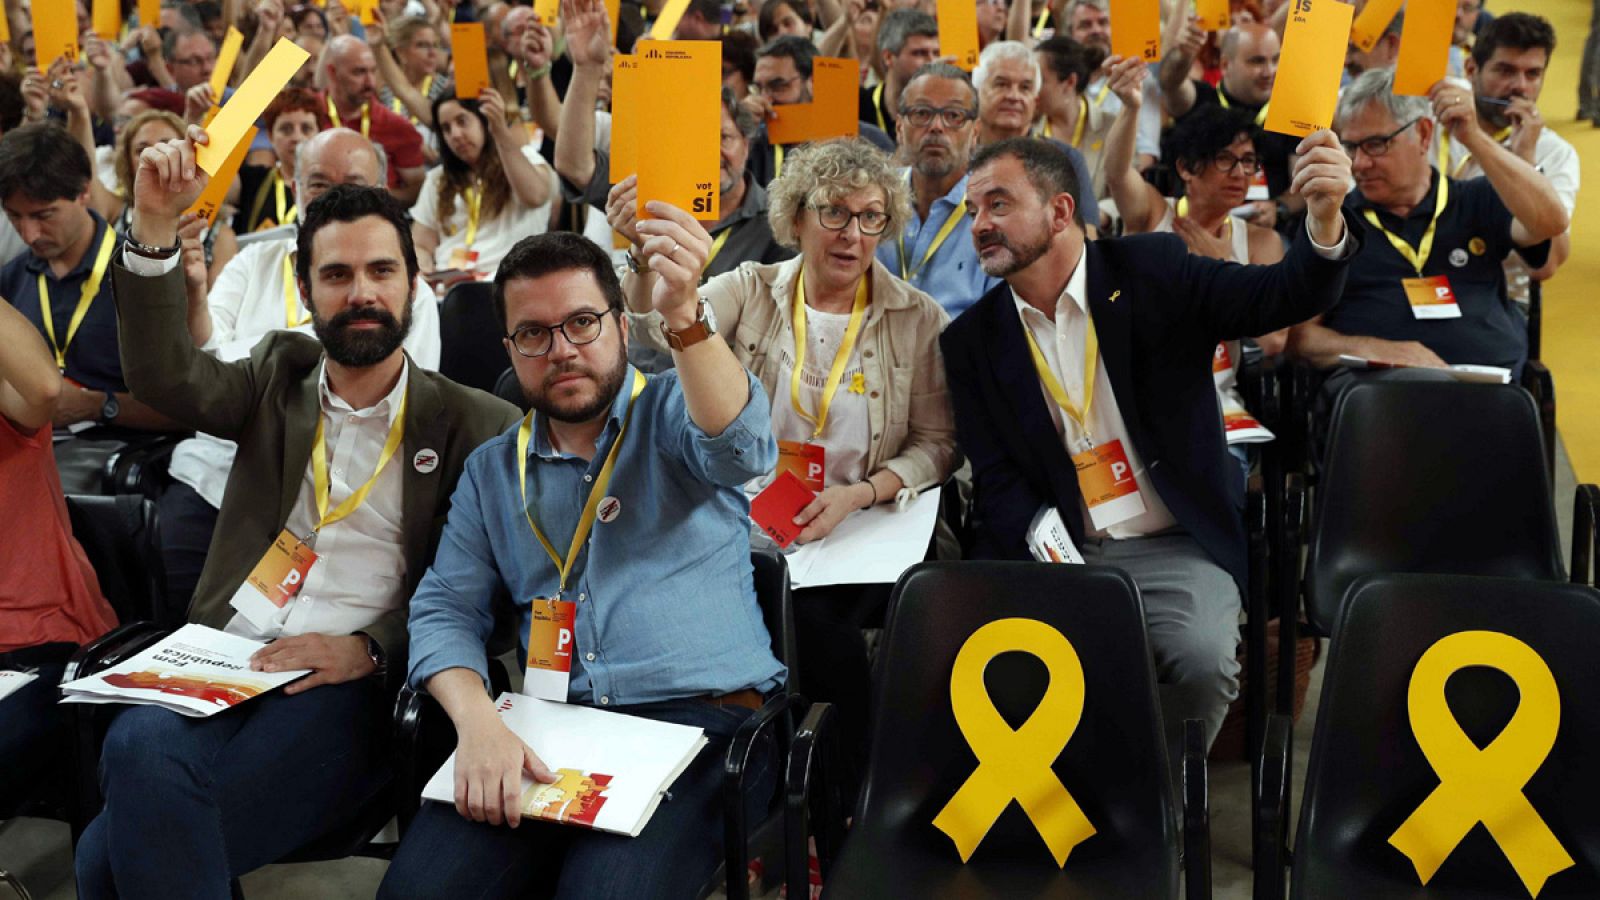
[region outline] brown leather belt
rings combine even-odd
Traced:
[[[717,706],[738,706],[753,710],[760,710],[764,704],[764,699],[761,693],[753,689],[748,688],[724,695],[716,696],[707,695],[697,698],[702,701]]]

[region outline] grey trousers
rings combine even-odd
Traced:
[[[1181,762],[1183,721],[1192,718],[1204,721],[1207,747],[1218,734],[1229,704],[1238,696],[1240,666],[1237,660],[1241,598],[1235,582],[1188,534],[1171,534],[1126,540],[1088,539],[1080,549],[1086,563],[1120,567],[1136,581],[1142,597],[1169,759],[1175,773]]]

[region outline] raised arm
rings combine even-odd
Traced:
[[[1189,76],[1191,69],[1200,49],[1205,44],[1206,34],[1199,26],[1194,15],[1189,13],[1171,48],[1161,62],[1159,69],[1159,83],[1167,111],[1174,117],[1181,117],[1193,107],[1198,97]]]
[[[582,187],[589,184],[595,169],[594,110],[600,84],[610,63],[610,44],[608,19],[603,0],[563,0],[561,8],[568,43],[567,51],[575,69],[559,117],[560,127],[555,140],[554,164],[558,174],[572,184]]]
[[[541,207],[550,201],[554,188],[547,169],[536,165],[522,152],[526,136],[516,133],[506,120],[505,101],[493,87],[484,89],[480,96],[480,107],[489,124],[489,130],[495,142],[497,154],[518,202],[529,208]]]
[[[554,87],[550,76],[555,40],[550,30],[536,18],[523,33],[521,48],[514,48],[521,63],[518,77],[523,87],[528,113],[549,139],[555,140],[559,133],[562,102]]]
[[[1501,145],[1478,125],[1471,88],[1464,82],[1444,78],[1432,88],[1429,95],[1439,127],[1448,129],[1452,140],[1459,141],[1477,161],[1494,189],[1513,217],[1511,236],[1513,243],[1520,247],[1527,247],[1550,239],[1565,232],[1570,221],[1559,195],[1547,177],[1516,154]]]
[[[396,98],[400,100],[410,115],[425,127],[433,128],[432,110],[428,98],[406,78],[388,43],[386,18],[379,7],[373,8],[374,24],[365,29],[366,39],[373,53],[382,79]]]
[[[1106,137],[1103,164],[1107,179],[1107,186],[1123,221],[1125,233],[1142,233],[1150,231],[1159,220],[1165,201],[1159,191],[1144,179],[1134,166],[1138,122],[1142,101],[1142,84],[1148,73],[1148,67],[1139,59],[1111,56],[1104,64],[1110,88],[1123,103]]]

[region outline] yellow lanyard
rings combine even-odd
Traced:
[[[882,109],[882,98],[884,91],[885,85],[881,83],[873,89],[872,98],[872,102],[878,126],[882,130],[886,132],[888,131]]]
[[[861,277],[844,337],[823,386],[817,414],[813,416],[804,409],[800,397],[801,378],[806,354],[807,316],[804,294],[804,272],[803,266],[797,276],[794,304],[792,313],[796,347],[796,356],[791,377],[791,401],[796,412],[809,422],[814,423],[813,439],[821,435],[824,429],[832,399],[840,384],[861,329],[869,297],[870,270]]]
[[[1027,322],[1023,320],[1021,324],[1036,371],[1047,390],[1056,403],[1078,426],[1086,441],[1093,445],[1091,429],[1088,423],[1094,397],[1094,387],[1098,355],[1098,339],[1092,316],[1085,310],[1086,322],[1084,374],[1082,391],[1084,400],[1081,410],[1074,404],[1048,365]]]
[[[1189,203],[1186,196],[1177,199],[1175,213],[1177,217],[1182,218],[1187,217]],[[1223,219],[1227,227],[1227,232],[1230,240],[1233,232],[1232,216],[1228,215]]]
[[[774,154],[774,178],[778,177],[781,173],[784,157],[784,150],[783,145],[773,144]]]
[[[1107,97],[1110,93],[1109,78],[1107,80],[1098,92],[1094,100],[1095,107],[1098,107],[1102,105]]]
[[[1419,277],[1431,252],[1438,222],[1448,202],[1449,178],[1441,172],[1434,213],[1418,247],[1414,249],[1401,237],[1387,230],[1381,223],[1375,211],[1371,209],[1364,210],[1364,216],[1369,223],[1383,233],[1390,243],[1415,269]]]
[[[707,258],[703,267],[703,271],[709,270],[711,264],[726,243],[734,229],[730,226],[717,235],[714,239]]]
[[[275,204],[277,216],[277,224],[282,225],[292,223],[297,216],[297,204],[291,205],[287,203],[286,187],[281,176],[275,169],[273,175],[274,180]]]
[[[521,493],[525,516],[534,534],[558,569],[559,581],[556,599],[565,591],[572,568],[592,529],[599,502],[604,496],[615,467],[616,460],[636,405],[637,398],[646,385],[645,377],[635,370],[629,407],[617,436],[591,489],[564,561],[540,529],[531,514],[527,489],[527,458],[533,420],[533,411],[526,415],[518,431],[517,452]]]
[[[310,312],[302,310],[296,284],[291,252],[284,256],[282,264],[283,289],[285,306],[285,322],[288,329],[298,328],[311,320]]]
[[[312,458],[315,494],[319,523],[313,531],[318,532],[350,515],[365,501],[383,471],[402,443],[408,396],[403,396],[372,476],[360,487],[330,512],[328,508],[331,488],[329,477],[324,428],[326,417],[319,412]]]
[[[1034,26],[1032,34],[1035,39],[1039,38],[1042,34],[1050,15],[1049,5],[1047,3],[1045,8],[1041,10],[1040,14]]]
[[[369,137],[370,127],[370,110],[368,104],[363,103],[361,107],[361,125],[360,132],[363,137]],[[329,118],[335,127],[344,127],[331,96],[327,100]]]
[[[1071,145],[1075,148],[1079,147],[1084,137],[1089,110],[1089,105],[1086,97],[1080,96],[1080,112],[1075,126]],[[1047,116],[1042,119],[1041,136],[1050,139],[1053,135],[1053,129],[1049,117]]]
[[[1263,125],[1267,118],[1270,105],[1270,101],[1260,108],[1255,117],[1254,122],[1258,127]],[[1222,88],[1219,86],[1217,90],[1217,94],[1220,105],[1225,109],[1232,109],[1231,104]]]
[[[415,116],[411,116],[407,113],[402,100],[396,95],[391,101],[391,107],[394,112],[398,114],[407,115],[412,124],[416,124],[418,120]],[[426,101],[430,92],[434,76],[430,74],[424,78],[420,88],[420,92]]]
[[[474,243],[479,227],[482,199],[481,191],[473,187],[467,187],[464,192],[467,208],[468,220],[465,235],[465,242],[466,248],[470,249]]]
[[[1465,170],[1472,160],[1472,156],[1470,152],[1465,153],[1461,161],[1452,169],[1449,163],[1451,154],[1449,133],[1441,130],[1439,144],[1439,151],[1438,168],[1441,174],[1448,172],[1451,177],[1459,177],[1461,172]],[[1491,136],[1495,143],[1503,144],[1512,132],[1512,127],[1508,126]]]
[[[940,247],[965,216],[967,209],[966,201],[964,197],[950,214],[937,233],[915,268],[907,271],[907,256],[903,233],[899,239],[899,259],[902,280],[911,281],[920,274]]]
[[[115,243],[115,231],[107,224],[91,273],[81,286],[80,298],[68,326],[65,342],[58,342],[53,323],[53,313],[48,292],[46,271],[39,273],[37,282],[42,321],[56,358],[59,370],[64,372],[66,367],[65,359],[66,353],[90,307],[97,296],[109,263]]]

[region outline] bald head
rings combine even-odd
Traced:
[[[364,104],[377,101],[377,66],[372,50],[365,42],[350,35],[340,35],[327,42],[322,58],[327,88],[334,101],[342,111],[348,112]]]
[[[335,128],[319,133],[299,146],[296,155],[296,196],[302,208],[338,184],[354,184],[382,187],[386,182],[386,161],[381,149],[357,132],[348,128]]]
[[[1220,45],[1221,65],[1223,84],[1229,94],[1243,102],[1258,107],[1269,100],[1278,65],[1281,45],[1278,35],[1270,26],[1258,23],[1248,23],[1232,28],[1223,35]]]

